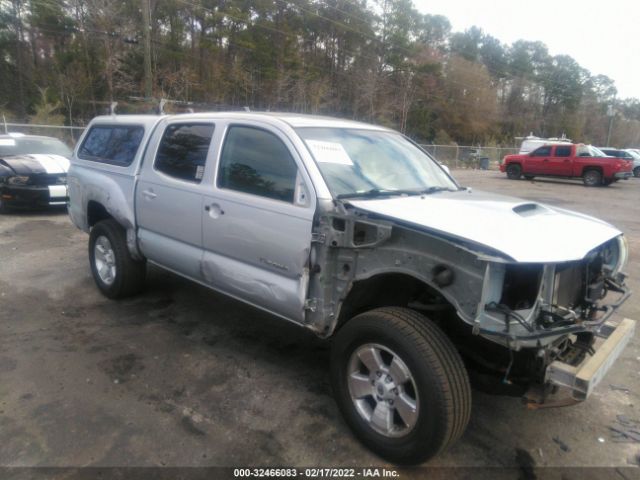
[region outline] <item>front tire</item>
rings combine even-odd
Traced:
[[[516,180],[520,179],[522,173],[522,169],[520,165],[516,164],[509,164],[506,169],[507,176],[509,179]]]
[[[469,420],[471,407],[471,396],[468,376],[459,354],[444,333],[427,318],[409,309],[396,307],[384,307],[361,314],[351,320],[337,333],[332,346],[331,359],[331,380],[337,403],[346,421],[360,441],[370,449],[387,460],[402,464],[416,464],[427,460],[453,444],[463,433]]]
[[[590,169],[583,173],[583,182],[585,186],[593,187],[594,186],[601,186],[603,183],[603,178],[601,173],[597,170]]]
[[[633,168],[633,176],[637,178],[640,177],[640,166]]]
[[[91,230],[89,240],[89,256],[92,274],[96,285],[105,296],[112,299],[122,298],[136,294],[142,290],[146,274],[146,262],[135,260],[130,255],[126,241],[126,232],[114,219],[98,222]]]

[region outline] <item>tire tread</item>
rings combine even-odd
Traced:
[[[462,360],[446,335],[432,322],[419,313],[405,307],[384,307],[374,310],[385,315],[390,323],[396,328],[412,339],[420,348],[423,354],[430,356],[432,351],[440,361],[432,364],[437,365],[442,365],[442,369],[436,374],[442,379],[441,384],[447,398],[446,406],[450,413],[447,434],[439,451],[445,450],[459,439],[466,427],[470,418],[471,408],[471,393],[469,380]]]
[[[461,437],[469,421],[471,412],[471,392],[469,380],[464,364],[456,349],[444,332],[434,323],[422,314],[408,308],[395,306],[376,308],[360,314],[348,321],[337,334],[336,345],[332,353],[332,374],[334,381],[334,390],[340,401],[339,405],[359,437],[374,450],[387,459],[401,464],[413,464],[421,462],[447,449]],[[342,356],[349,351],[347,345],[353,345],[361,335],[367,336],[368,331],[376,332],[375,335],[390,335],[413,350],[414,360],[427,366],[432,387],[427,385],[437,397],[439,415],[433,418],[437,425],[433,435],[421,442],[414,439],[411,446],[406,445],[404,450],[389,446],[380,445],[351,418],[356,413],[351,413],[351,408],[342,403],[344,391],[339,380],[342,362],[347,359]]]

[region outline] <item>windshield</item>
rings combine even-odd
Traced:
[[[588,145],[580,144],[577,148],[577,152],[578,156],[583,157],[610,157],[602,151],[592,145]]]
[[[620,151],[607,149],[603,149],[602,152],[609,156],[621,158],[625,156],[624,152]]]
[[[14,155],[37,154],[55,154],[70,158],[72,153],[70,149],[62,142],[54,138],[40,137],[42,138],[26,138],[18,137],[16,138],[0,138],[0,155],[5,156]]]
[[[587,146],[590,152],[591,156],[596,157],[606,157],[611,155],[608,155],[599,149],[591,145],[589,145]]]
[[[398,133],[392,132],[357,129],[331,128],[305,128],[297,128],[297,132],[304,141],[315,160],[330,190],[335,197],[353,197],[371,194],[411,194],[428,193],[443,190],[458,190],[458,186],[442,169],[435,160]]]

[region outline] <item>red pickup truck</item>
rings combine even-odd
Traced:
[[[632,162],[620,158],[610,157],[591,146],[580,144],[559,143],[543,145],[528,154],[505,155],[499,169],[507,174],[508,179],[519,179],[522,175],[527,179],[531,179],[536,176],[564,177],[581,177],[586,186],[609,185],[619,179],[628,179],[632,174]]]

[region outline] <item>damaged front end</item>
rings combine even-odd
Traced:
[[[630,297],[630,290],[625,284],[625,275],[622,271],[627,261],[628,249],[624,237],[620,235],[593,249],[582,260],[548,264],[530,264],[487,261],[481,297],[475,317],[466,320],[473,325],[473,332],[482,336],[530,359],[528,373],[531,384],[536,386],[534,403],[543,403],[547,392],[562,387],[568,387],[574,400],[584,400],[620,354],[634,333],[634,322],[626,319],[617,326],[608,321],[616,309]],[[514,358],[513,353],[504,378],[508,382]]]
[[[305,319],[306,325],[321,336],[328,337],[344,322],[358,313],[377,307],[392,305],[409,307],[423,313],[447,334],[467,361],[467,366],[491,384],[491,391],[500,391],[513,386],[512,393],[522,394],[528,388],[537,391],[536,403],[550,404],[545,396],[559,387],[568,387],[577,401],[584,399],[615,360],[633,334],[634,322],[626,321],[616,328],[610,321],[614,312],[630,295],[623,271],[627,261],[628,249],[623,235],[609,227],[601,236],[611,235],[600,244],[583,249],[585,241],[576,250],[585,252],[578,260],[562,261],[568,248],[552,252],[548,241],[529,255],[524,246],[517,251],[536,261],[524,261],[510,252],[429,228],[426,222],[409,222],[373,209],[369,202],[358,207],[327,204],[317,223],[310,258],[309,306]],[[591,222],[588,226],[602,233],[601,224]],[[425,205],[422,210],[412,209],[407,212],[428,211]]]

